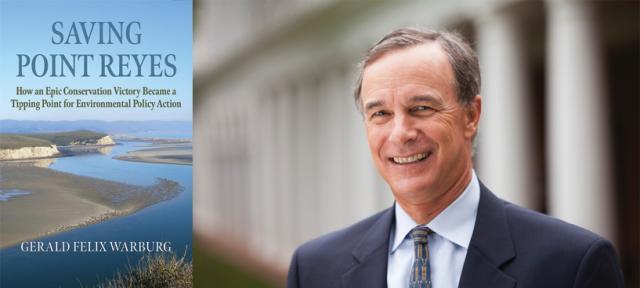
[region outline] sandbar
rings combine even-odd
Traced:
[[[31,163],[22,162],[18,163],[0,162],[0,191],[24,191],[28,192],[13,197],[7,201],[0,201],[0,248],[8,247],[23,241],[34,239],[79,227],[103,221],[118,216],[130,214],[150,205],[173,198],[183,190],[179,183],[167,179],[157,178],[156,184],[148,186],[139,186],[71,174],[36,166]]]
[[[192,147],[191,143],[181,143],[179,144],[157,144],[150,148],[127,152],[126,154],[113,157],[115,159],[127,161],[153,163],[173,164],[184,165],[192,165]]]

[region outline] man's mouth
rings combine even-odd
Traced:
[[[399,164],[409,164],[421,161],[427,158],[430,154],[431,153],[417,153],[419,154],[412,155],[405,157],[392,157],[391,159],[394,163]]]

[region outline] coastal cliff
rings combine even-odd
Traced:
[[[110,136],[105,136],[98,139],[92,139],[76,141],[69,142],[69,146],[82,145],[98,145],[102,146],[107,145],[114,145],[116,144]]]
[[[55,144],[47,147],[24,147],[16,149],[0,149],[0,160],[14,160],[21,159],[40,158],[56,156],[60,153]]]
[[[78,149],[90,148],[94,150],[98,147],[109,146],[116,144],[112,138],[106,134],[84,130],[77,131],[50,133],[28,134],[0,134],[0,160],[14,160],[40,158],[52,157],[71,151],[79,151]]]
[[[99,139],[98,140],[96,144],[97,145],[114,145],[116,144],[110,136],[106,136]]]

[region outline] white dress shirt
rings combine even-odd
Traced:
[[[451,288],[458,287],[465,259],[474,228],[480,196],[480,186],[474,171],[471,180],[461,195],[443,211],[433,219],[426,226],[434,232],[428,236],[428,245],[430,260],[432,288]],[[395,222],[390,234],[390,243],[387,270],[387,284],[389,288],[409,288],[410,273],[414,259],[414,243],[408,234],[418,224],[396,203],[395,208]]]

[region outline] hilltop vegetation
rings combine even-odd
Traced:
[[[48,147],[52,145],[50,141],[42,139],[32,137],[24,135],[14,134],[0,134],[0,149],[17,149],[25,147]]]
[[[104,132],[111,135],[118,134],[126,134],[153,131],[175,131],[188,132],[192,131],[192,121],[159,121],[155,120],[133,121],[106,121],[88,120],[66,121],[42,121],[20,120],[0,120],[0,133],[26,134],[29,133],[44,133],[54,131],[66,131],[87,130]]]
[[[65,132],[47,133],[31,134],[27,134],[28,136],[41,139],[46,140],[56,145],[60,146],[64,146],[69,145],[73,142],[80,142],[96,140],[108,135],[104,133],[95,132],[87,130],[76,130],[78,131]]]
[[[93,141],[106,136],[108,134],[95,132],[87,130],[78,130],[76,131],[64,132],[48,133],[26,134],[0,134],[0,149],[17,149],[25,147],[47,147],[52,145],[63,146],[69,145],[72,143],[80,143],[88,141]]]
[[[170,287],[172,288],[193,287],[193,265],[191,261],[186,261],[184,257],[178,259],[174,253],[169,257],[158,255],[149,255],[144,256],[139,262],[137,266],[128,265],[125,272],[118,272],[113,279],[110,279],[105,282],[98,285],[99,288],[136,287]]]

